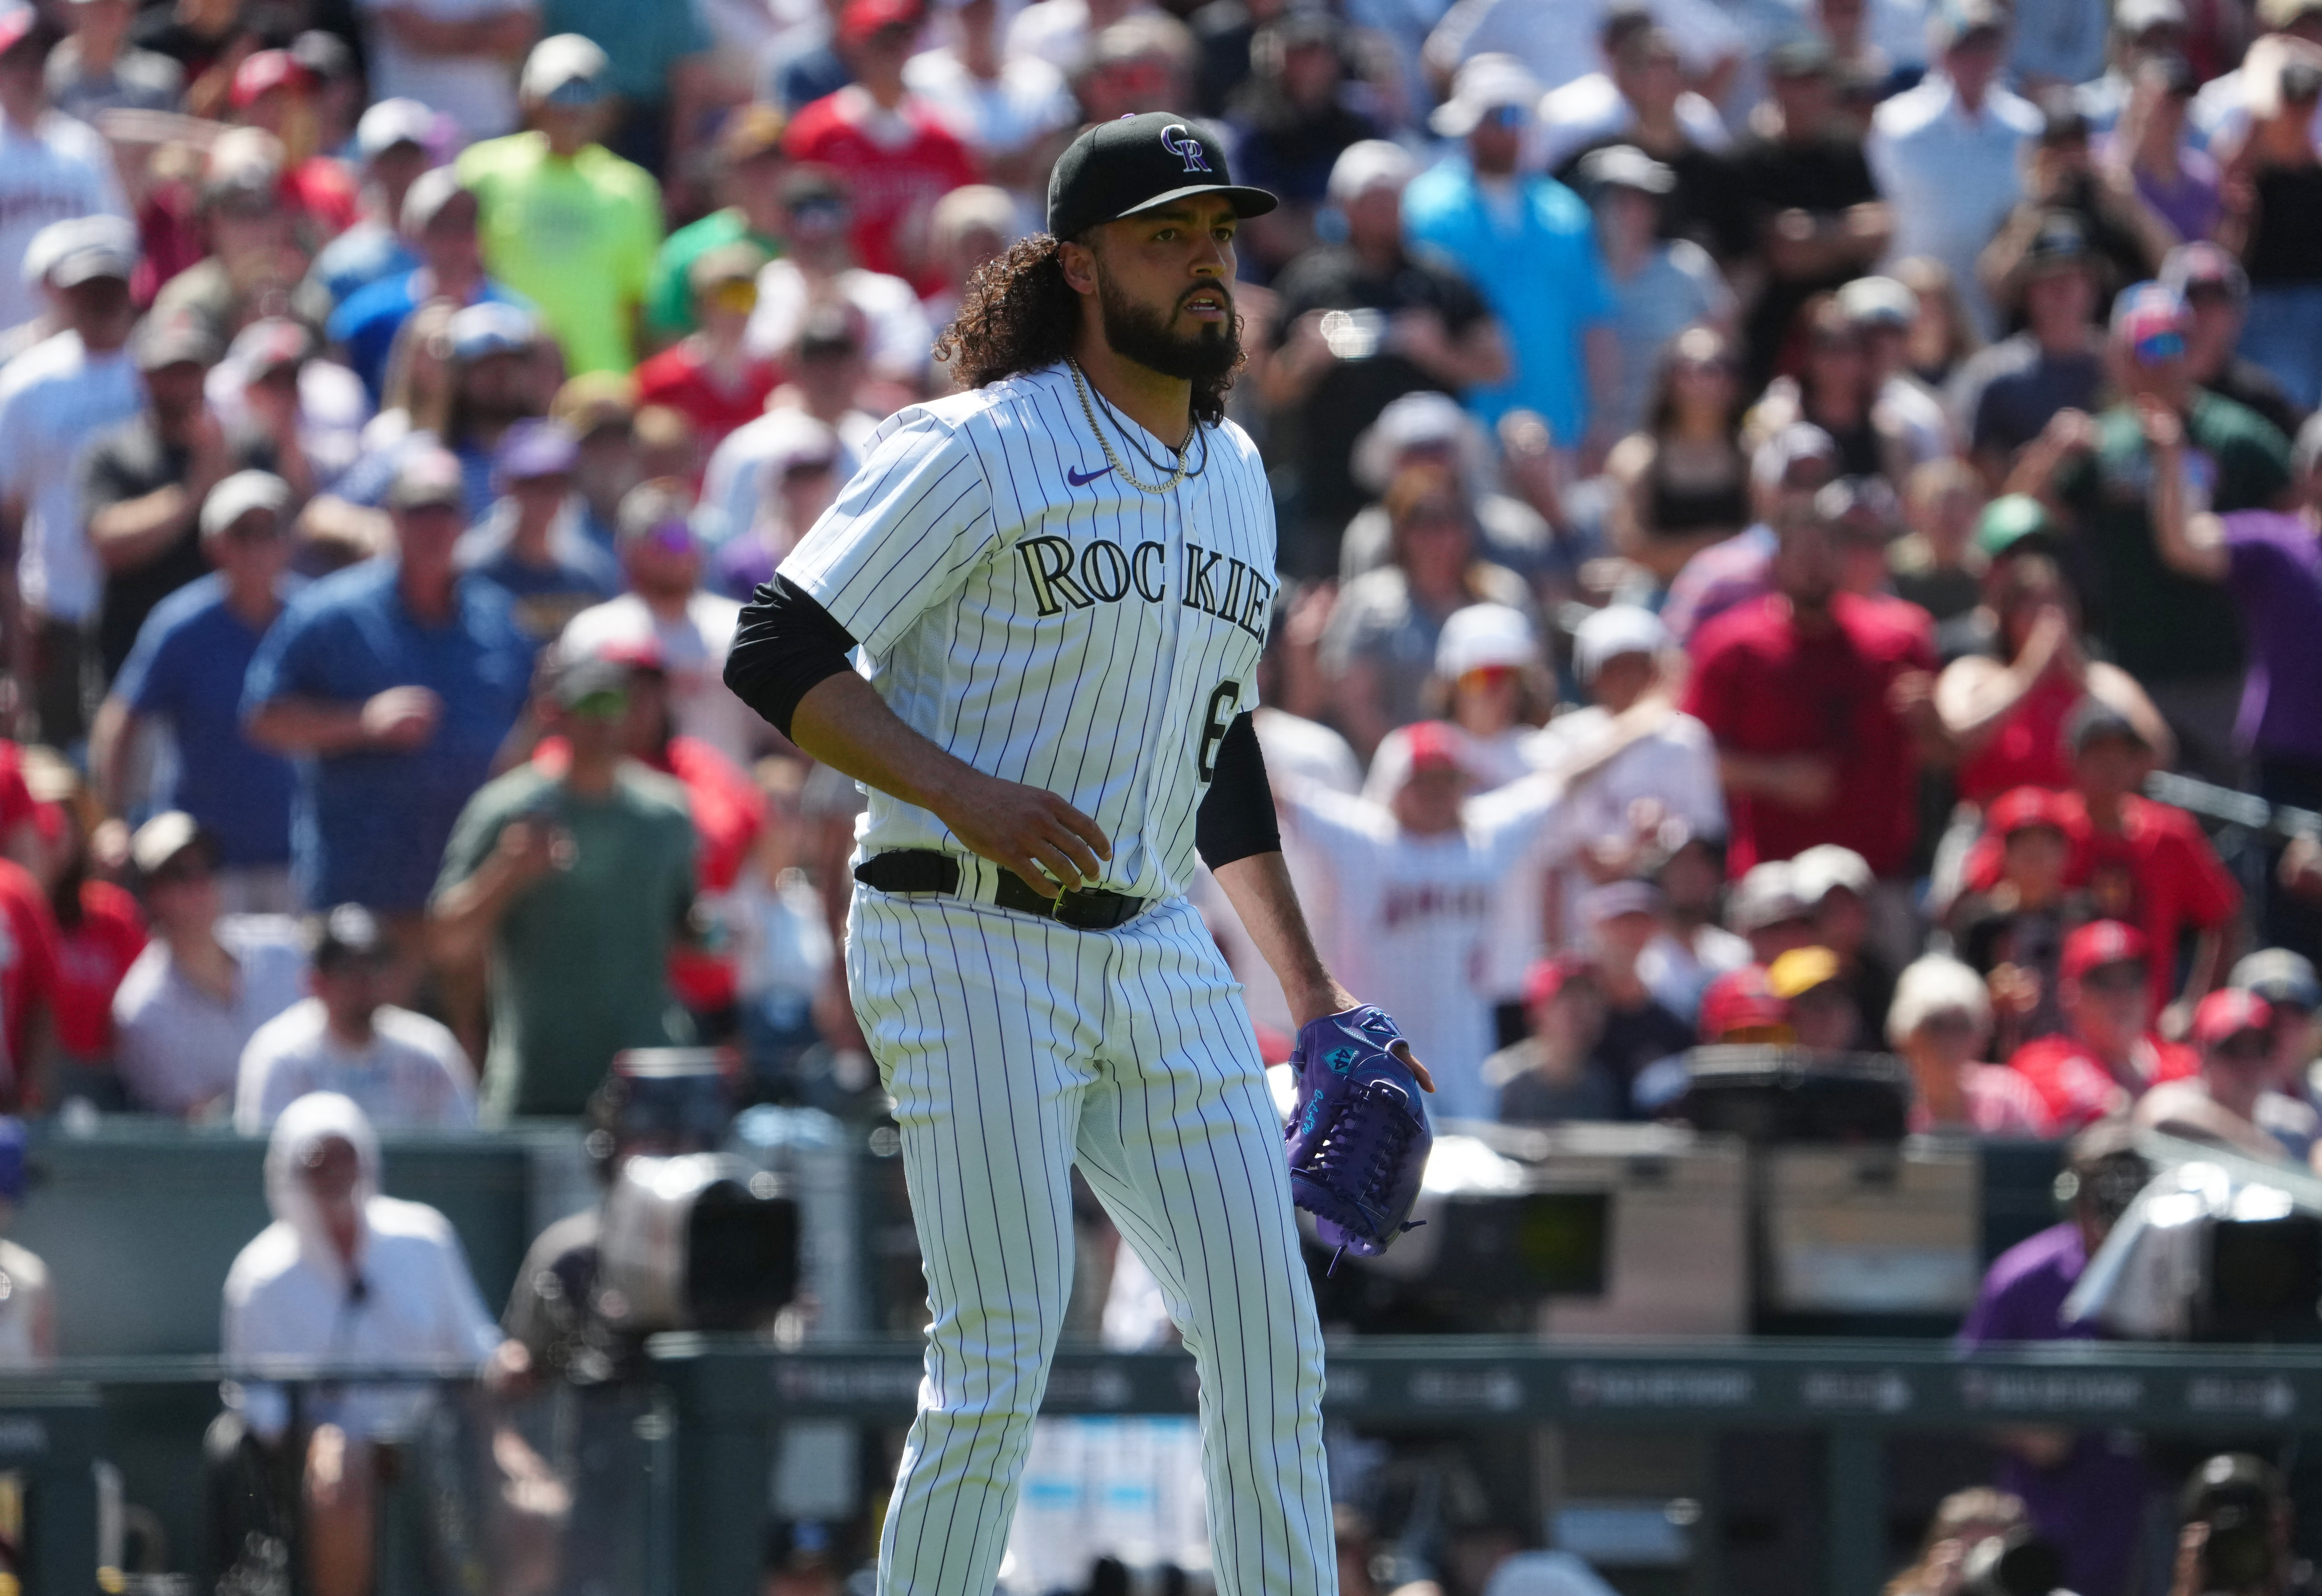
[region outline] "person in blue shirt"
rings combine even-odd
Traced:
[[[281,756],[250,741],[239,716],[244,677],[262,637],[302,582],[288,573],[293,491],[281,478],[258,470],[224,477],[205,498],[197,518],[200,546],[215,570],[169,595],[148,614],[97,717],[92,738],[92,765],[109,813],[178,811],[190,814],[217,847],[219,884],[226,913],[283,913],[294,907],[289,881],[292,768]],[[175,743],[174,780],[141,805],[128,790],[136,729],[147,718],[168,724]]]
[[[1506,381],[1467,389],[1466,405],[1488,426],[1515,408],[1535,410],[1546,419],[1559,445],[1578,449],[1590,469],[1615,439],[1604,435],[1618,390],[1619,349],[1614,326],[1615,305],[1595,246],[1592,214],[1579,197],[1552,179],[1520,170],[1522,147],[1540,98],[1539,86],[1513,57],[1485,53],[1463,64],[1449,98],[1429,120],[1437,133],[1465,140],[1465,148],[1412,180],[1402,199],[1404,228],[1412,246],[1441,252],[1477,290],[1504,327],[1514,366]]]
[[[306,279],[334,309],[359,290],[383,279],[409,272],[423,263],[399,231],[400,210],[412,183],[432,165],[429,145],[436,132],[436,115],[417,100],[391,97],[370,105],[356,125],[353,142],[365,174],[364,216],[316,252]]]
[[[618,595],[624,582],[616,559],[581,529],[574,485],[580,443],[570,428],[554,420],[529,419],[517,422],[502,438],[494,456],[493,482],[500,495],[485,518],[470,530],[458,547],[458,563],[464,572],[498,584],[511,597],[519,628],[539,647],[552,641],[578,611]]]
[[[411,270],[384,277],[353,292],[332,313],[325,330],[365,386],[374,408],[381,404],[388,366],[398,334],[416,307],[432,299],[450,298],[463,306],[491,303],[525,307],[525,299],[484,275],[478,236],[478,201],[447,166],[423,172],[407,188],[399,212],[402,235],[418,251],[418,263]]]
[[[407,454],[387,497],[398,553],[323,578],[295,600],[262,642],[246,676],[242,717],[251,739],[299,762],[291,826],[294,876],[306,908],[356,902],[409,929],[426,903],[455,818],[486,778],[527,700],[534,653],[501,587],[457,572],[453,552],[465,523],[461,462],[438,447]]]

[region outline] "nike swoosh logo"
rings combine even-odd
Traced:
[[[1110,472],[1113,468],[1109,463],[1108,466],[1084,474],[1068,468],[1066,475],[1068,482],[1074,487],[1085,485]]]

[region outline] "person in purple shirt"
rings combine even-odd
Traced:
[[[2068,1588],[2082,1596],[2124,1596],[2130,1591],[2141,1522],[2160,1481],[2146,1464],[2134,1437],[2102,1432],[2030,1429],[2008,1432],[1997,1484],[2024,1500],[2036,1529],[2065,1556]],[[2095,1252],[2152,1172],[2124,1122],[2107,1121],[2090,1127],[2073,1141],[2068,1160],[2072,1216],[2003,1252],[1988,1272],[1959,1338],[1967,1350],[1999,1344],[2095,1338],[2095,1326],[2061,1321],[2061,1307]]]
[[[1777,525],[1808,509],[1815,493],[1838,472],[1838,446],[1826,432],[1808,422],[1787,425],[1757,447],[1751,461],[1751,500],[1756,520],[1741,533],[1699,550],[1678,571],[1660,610],[1661,619],[1680,645],[1714,618],[1772,591],[1771,563]]]
[[[2239,612],[2249,658],[2237,726],[2237,740],[2254,757],[2259,793],[2270,802],[2310,809],[2322,807],[2322,414],[2301,426],[2291,450],[2293,509],[2247,509],[2226,514],[2191,513],[2179,494],[2154,493],[2153,521],[2158,552],[2164,564],[2183,575],[2224,585]],[[2322,910],[2272,892],[2265,905],[2265,941],[2279,946],[2310,947],[2322,943]]]

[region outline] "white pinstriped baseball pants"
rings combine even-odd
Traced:
[[[1323,1373],[1322,1341],[1299,1251],[1279,1131],[1239,988],[1191,904],[1172,900],[1114,931],[1087,932],[943,895],[896,896],[857,890],[846,956],[855,1006],[895,1107],[932,1314],[923,1382],[880,1544],[880,1596],[990,1596],[1007,1542],[1028,1446],[1070,1289],[1074,1254],[1069,1172],[1074,1161],[1158,1281],[1197,1368],[1215,1583],[1220,1596],[1334,1596],[1336,1567],[1319,1407]]]

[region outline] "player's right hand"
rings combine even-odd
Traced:
[[[1014,872],[1043,897],[1052,897],[1101,876],[1101,861],[1111,858],[1111,842],[1098,824],[1057,795],[1044,789],[992,777],[982,777],[937,812],[958,839],[975,852]]]

